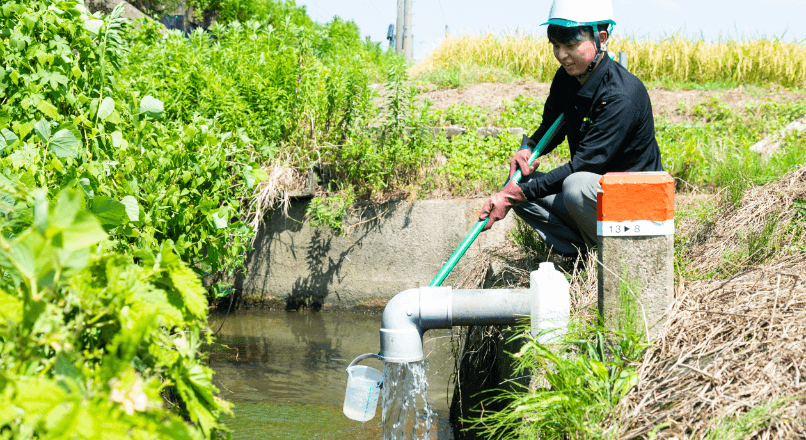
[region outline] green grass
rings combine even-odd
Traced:
[[[552,346],[541,345],[529,335],[527,327],[514,338],[526,341],[520,352],[514,355],[516,375],[533,375],[537,388],[502,392],[486,402],[502,401],[509,402],[502,411],[484,413],[478,419],[470,420],[474,429],[484,430],[487,439],[571,438],[617,438],[616,433],[604,427],[604,423],[618,403],[638,382],[638,371],[633,362],[639,359],[647,345],[640,331],[612,331],[601,328],[592,328],[583,323],[573,323],[563,342]]]

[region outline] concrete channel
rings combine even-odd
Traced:
[[[346,219],[348,234],[337,235],[329,229],[313,227],[305,215],[309,200],[297,199],[288,211],[288,217],[278,211],[273,212],[259,231],[254,243],[254,250],[248,254],[246,276],[236,280],[236,288],[244,303],[258,306],[278,301],[292,308],[302,307],[348,308],[359,306],[381,307],[399,292],[412,288],[427,286],[476,222],[478,214],[486,198],[462,199],[400,200],[358,209]],[[464,267],[485,247],[501,243],[514,223],[513,215],[496,224],[492,229],[480,235],[443,285],[453,285]]]

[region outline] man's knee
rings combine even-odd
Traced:
[[[563,195],[565,199],[565,204],[569,212],[580,212],[584,210],[586,203],[596,199],[597,190],[598,192],[600,175],[588,172],[578,172],[570,175],[563,181]]]
[[[576,198],[586,195],[595,194],[598,187],[598,181],[601,177],[601,175],[588,172],[577,172],[570,175],[564,180],[562,191],[566,198],[570,196]]]

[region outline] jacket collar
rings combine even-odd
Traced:
[[[588,79],[577,94],[577,97],[583,98],[592,99],[595,92],[605,76],[607,71],[609,70],[610,64],[613,62],[606,51],[602,57],[601,61],[595,70],[593,71]]]

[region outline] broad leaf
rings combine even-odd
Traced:
[[[92,205],[92,210],[98,218],[104,228],[108,230],[121,225],[125,223],[128,218],[126,208],[124,204],[110,197],[101,195],[93,198]]]
[[[212,219],[215,226],[219,229],[225,229],[228,225],[228,218],[226,208],[218,211],[212,214]]]
[[[8,145],[12,144],[18,140],[17,136],[10,130],[6,128],[0,130],[0,133],[5,140]]]
[[[263,169],[258,168],[253,170],[255,177],[256,181],[259,182],[265,181],[269,179],[269,176],[267,171]]]
[[[107,235],[99,223],[96,217],[86,211],[83,210],[78,212],[73,222],[62,231],[63,237],[62,244],[62,248],[71,251],[87,248],[92,245],[106,239]]]
[[[22,321],[23,303],[16,297],[0,290],[0,319],[5,320],[10,320],[14,322],[18,322]]]
[[[56,156],[61,158],[68,157],[76,158],[78,154],[79,141],[71,131],[67,129],[62,129],[56,133],[50,143],[50,147]]]
[[[139,205],[136,198],[130,195],[123,197],[122,201],[120,202],[124,205],[126,214],[129,220],[136,223],[139,219]]]
[[[98,35],[102,26],[103,26],[104,22],[103,20],[96,19],[92,19],[84,22],[84,28],[93,34]]]
[[[34,126],[34,130],[38,137],[39,136],[42,141],[47,142],[50,140],[51,134],[51,126],[49,122],[42,117]]]
[[[110,134],[111,138],[113,147],[118,148],[120,148],[122,144],[123,140],[122,134],[120,131],[116,131]]]
[[[97,117],[102,120],[106,120],[112,113],[115,109],[115,102],[112,97],[107,97],[103,99],[100,105],[97,113]]]
[[[174,286],[181,294],[184,300],[185,306],[192,315],[196,318],[204,318],[206,314],[207,308],[206,292],[196,274],[190,269],[182,265],[170,269],[170,277]]]
[[[149,95],[145,95],[141,101],[139,109],[139,113],[145,113],[149,116],[155,118],[161,117],[164,109],[162,101],[159,100]]]
[[[255,174],[251,166],[245,166],[243,172],[243,176],[248,188],[254,187],[256,179]]]
[[[62,117],[59,113],[57,108],[45,100],[40,100],[39,104],[37,105],[37,109],[41,111],[44,115],[52,119],[59,119]]]

